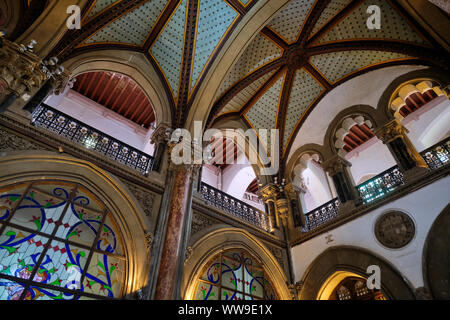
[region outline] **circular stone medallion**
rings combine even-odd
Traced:
[[[389,248],[396,249],[401,248],[405,246],[413,240],[415,233],[415,226],[413,221],[407,214],[397,211],[391,211],[380,216],[376,222],[375,227],[375,235],[378,241],[383,245]]]

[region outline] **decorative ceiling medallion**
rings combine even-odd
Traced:
[[[396,211],[391,211],[380,216],[377,220],[375,224],[375,235],[378,241],[384,246],[388,248],[394,249],[398,249],[403,247],[410,243],[414,237],[416,232],[414,223],[410,216],[402,212]]]

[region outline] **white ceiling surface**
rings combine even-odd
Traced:
[[[376,108],[383,93],[392,81],[403,74],[413,71],[428,68],[424,66],[394,66],[372,71],[352,79],[335,88],[324,97],[313,110],[301,127],[296,136],[289,152],[288,161],[292,155],[297,149],[306,144],[312,143],[323,145],[326,132],[331,121],[343,110],[356,105],[368,105]]]

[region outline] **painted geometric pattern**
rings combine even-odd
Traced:
[[[91,17],[95,15],[101,11],[114,3],[118,2],[118,0],[97,0],[94,6],[91,10],[88,15],[88,17]]]
[[[229,112],[239,111],[263,85],[277,70],[272,70],[274,71],[269,72],[260,78],[256,80],[242,90],[234,97],[228,103],[221,111],[221,114]]]
[[[282,76],[251,108],[246,114],[247,119],[249,120],[255,130],[263,129],[270,130],[275,128],[277,114],[279,102],[283,84],[284,76]],[[261,143],[267,150],[268,154],[272,154],[272,145],[271,141],[272,137],[268,131],[267,135],[267,139],[262,139],[266,141],[261,141]]]
[[[163,71],[169,83],[175,98],[177,97],[179,84],[183,50],[186,18],[185,20],[186,12],[187,0],[183,0],[160,35],[158,39],[152,47],[151,52]]]
[[[27,191],[21,186],[0,190],[0,226],[5,227],[0,237],[0,300],[17,300],[21,298],[29,300],[71,300],[75,298],[74,293],[64,290],[79,290],[80,294],[89,293],[99,297],[119,298],[124,281],[125,259],[118,231],[108,214],[103,224],[104,212],[94,211],[98,200],[92,196],[86,196],[89,192],[77,194],[76,187],[70,184],[44,181],[46,182],[37,182]],[[88,265],[89,253],[93,253],[92,258]],[[29,287],[22,281],[31,280]],[[94,247],[98,250],[94,253],[90,249]],[[75,193],[75,198],[70,197],[70,193]]]
[[[365,67],[371,65],[392,60],[411,58],[411,57],[403,54],[391,52],[366,50],[356,50],[354,51],[346,51],[324,54],[311,57],[311,61],[326,78],[332,82],[335,82],[346,75]]]
[[[143,4],[114,21],[96,33],[91,37],[85,41],[86,44],[110,42],[131,44],[136,45],[142,45],[150,31],[160,15],[165,6],[166,1],[162,0],[156,0],[154,1],[149,1]]]
[[[198,19],[196,40],[191,83],[191,88],[194,86],[203,69],[209,58],[225,34],[227,30],[237,16],[237,12],[230,7],[224,0],[201,0]]]
[[[425,42],[391,6],[384,0],[366,0],[348,16],[338,24],[320,40],[321,43],[349,39],[369,39],[367,38],[401,40],[423,44]],[[367,19],[371,16],[367,12],[368,7],[372,5],[376,5],[380,7],[381,11],[381,29],[369,29],[367,26]]]
[[[269,62],[281,56],[283,52],[281,48],[277,46],[265,36],[258,34],[246,49],[235,65],[233,67],[231,71],[227,76],[219,91],[218,95],[221,95],[234,84],[241,79],[256,69]]]
[[[310,10],[315,2],[315,0],[294,0],[285,7],[285,8],[281,10],[269,24],[268,26],[280,35],[290,43],[292,43],[296,41],[299,33],[307,17]]]
[[[289,138],[297,123],[304,113],[317,97],[323,89],[318,82],[315,81],[311,75],[302,69],[297,70],[290,97],[286,115],[285,130],[283,140],[283,146],[285,148]]]
[[[311,35],[313,35],[318,31],[329,21],[338,13],[346,7],[353,0],[332,0],[324,10],[321,14],[315,26],[312,31]]]

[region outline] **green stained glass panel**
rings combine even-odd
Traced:
[[[90,264],[88,268],[88,272],[83,284],[85,292],[108,297],[112,298],[119,296],[122,288],[123,279],[125,272],[125,268],[124,261],[111,256],[103,255],[105,254],[94,253]]]
[[[28,233],[17,229],[8,227],[0,237],[0,273],[24,279],[28,279],[31,275],[33,268],[38,261],[40,256],[49,240],[46,238]],[[45,281],[45,275],[37,273],[34,278],[35,281],[40,282]]]
[[[219,291],[218,287],[207,283],[202,281],[199,281],[194,299],[197,300],[218,300],[219,298]]]

